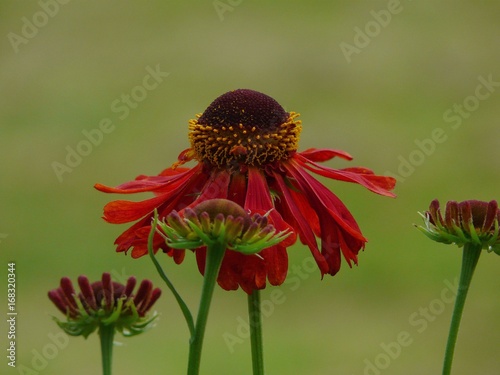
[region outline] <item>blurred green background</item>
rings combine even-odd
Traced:
[[[417,212],[426,210],[431,200],[499,199],[500,165],[499,151],[500,57],[500,4],[493,1],[473,2],[392,1],[322,2],[229,0],[122,2],[43,0],[39,2],[3,1],[0,6],[0,160],[1,166],[0,265],[2,311],[6,311],[7,261],[17,263],[17,369],[8,368],[5,356],[0,364],[1,374],[100,374],[98,337],[72,338],[55,351],[50,337],[62,331],[50,319],[60,315],[45,295],[57,286],[61,276],[99,278],[103,271],[111,272],[118,281],[132,275],[162,284],[148,258],[134,259],[114,252],[113,241],[128,225],[109,225],[101,219],[103,205],[119,196],[108,196],[92,189],[95,182],[113,186],[143,174],[155,174],[175,161],[179,152],[188,147],[186,122],[222,93],[235,88],[251,88],[271,95],[289,111],[300,112],[303,126],[300,148],[329,147],[349,151],[355,160],[328,162],[331,167],[367,166],[377,172],[399,175],[396,200],[377,196],[359,186],[322,179],[349,207],[369,241],[357,267],[351,269],[344,263],[338,276],[321,279],[318,271],[309,267],[309,250],[300,244],[290,249],[290,282],[280,287],[284,295],[282,303],[270,304],[264,320],[265,361],[268,374],[416,375],[439,374],[452,308],[446,289],[457,279],[462,255],[458,249],[429,241],[411,225],[421,221]],[[485,253],[480,259],[463,318],[454,367],[455,374],[499,375],[498,345],[500,341],[499,257]],[[172,296],[166,291],[156,306],[161,315],[156,328],[144,335],[120,341],[114,352],[115,374],[183,374],[187,363],[188,332]],[[223,338],[245,333],[240,321],[246,319],[246,297],[242,291],[228,292],[216,289],[202,360],[202,374],[251,374],[249,338],[229,347]],[[193,309],[197,304],[202,279],[190,253],[181,267],[163,258],[165,268]],[[103,119],[112,120],[112,130],[61,175],[54,172],[53,162],[64,164],[69,150],[74,150]],[[170,74],[151,91],[138,90],[149,67]],[[135,90],[148,95],[124,109],[121,97]],[[1,349],[7,348],[6,319],[2,319]],[[403,334],[405,346],[399,349],[392,343]],[[265,300],[276,287],[269,287],[262,293]]]

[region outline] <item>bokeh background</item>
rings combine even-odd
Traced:
[[[17,263],[17,369],[10,368],[4,355],[0,367],[1,374],[100,374],[98,336],[73,338],[55,350],[50,337],[61,332],[50,316],[60,316],[45,294],[58,285],[61,276],[99,278],[104,270],[120,281],[132,274],[162,284],[148,258],[135,259],[116,253],[112,242],[128,226],[108,225],[101,218],[103,204],[119,196],[107,196],[92,189],[95,182],[114,186],[142,174],[153,175],[171,164],[187,145],[187,121],[222,93],[237,88],[251,88],[275,97],[287,110],[300,112],[304,127],[300,147],[331,147],[351,152],[354,161],[329,161],[331,167],[367,166],[379,173],[398,175],[397,200],[377,196],[356,185],[321,180],[341,198],[351,210],[369,241],[357,267],[350,269],[345,263],[337,276],[321,279],[318,271],[310,267],[308,249],[298,244],[290,250],[290,282],[280,287],[284,294],[279,303],[267,304],[264,332],[266,370],[270,374],[414,375],[439,374],[452,310],[449,291],[459,273],[461,253],[457,248],[430,242],[412,226],[432,200],[500,199],[499,104],[500,100],[500,4],[493,1],[474,2],[392,1],[327,2],[222,0],[123,2],[41,0],[37,2],[3,1],[0,6],[0,155],[1,171],[0,244],[1,310],[7,312],[6,289],[7,262]],[[494,375],[500,373],[498,350],[500,339],[499,257],[484,253],[480,260],[467,303],[457,348],[454,375]],[[187,364],[188,330],[171,295],[166,291],[156,306],[161,315],[156,328],[144,335],[120,341],[114,352],[115,374],[183,374]],[[247,318],[244,292],[215,292],[202,361],[202,374],[247,374],[251,372],[249,339],[241,322]],[[181,266],[162,258],[165,268],[192,308],[196,308],[202,279],[190,254]],[[112,120],[113,130],[58,176],[53,163],[67,164],[66,158],[104,118]],[[149,67],[169,74],[147,96],[123,109],[122,95],[138,92]],[[1,319],[1,349],[7,349],[6,319]],[[403,335],[405,345],[398,350],[392,343]],[[268,287],[262,294],[268,300],[275,287]],[[240,336],[241,340],[228,346],[227,339]]]

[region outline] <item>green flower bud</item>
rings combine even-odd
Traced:
[[[461,247],[468,243],[480,246],[490,252],[494,252],[500,256],[500,240],[499,231],[500,213],[497,202],[494,200],[488,202],[473,200],[469,200],[458,203],[454,201],[447,202],[444,216],[442,216],[438,200],[431,201],[431,203],[428,211],[421,215],[424,220],[425,227],[419,226],[417,228],[432,240],[448,244],[455,244]]]
[[[276,245],[290,235],[290,230],[276,233],[276,229],[269,223],[266,215],[255,214],[251,216],[240,206],[235,202],[224,199],[212,199],[203,202],[193,208],[187,208],[183,211],[183,215],[174,211],[167,216],[166,221],[158,223],[160,233],[165,239],[169,247],[179,249],[193,249],[203,246],[207,246],[217,243],[221,243],[228,249],[247,254],[255,254],[268,247]]]
[[[86,276],[79,276],[78,281],[81,292],[77,294],[70,279],[66,277],[61,278],[60,288],[49,291],[48,297],[66,317],[67,321],[62,321],[54,317],[58,325],[68,334],[74,336],[82,335],[86,338],[98,328],[102,326],[112,326],[125,336],[132,336],[140,333],[151,327],[157,316],[155,313],[150,319],[146,315],[161,294],[161,289],[154,289],[150,280],[143,280],[136,294],[132,293],[137,281],[134,277],[130,277],[125,285],[111,281],[110,273],[103,273],[102,280],[91,284]]]

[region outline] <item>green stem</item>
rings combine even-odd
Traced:
[[[195,331],[193,318],[191,313],[187,305],[179,294],[176,289],[163,270],[161,266],[156,258],[154,254],[153,247],[153,240],[157,225],[158,217],[156,210],[155,209],[154,218],[151,230],[149,234],[148,241],[148,251],[149,255],[153,262],[160,276],[166,284],[174,296],[183,314],[189,329],[191,337],[193,336]]]
[[[458,334],[461,319],[468,291],[473,275],[476,266],[481,252],[481,246],[470,244],[465,244],[463,251],[462,265],[458,291],[453,312],[447,343],[442,375],[450,375],[452,364],[455,346]]]
[[[99,332],[101,348],[102,359],[102,363],[103,375],[112,375],[112,357],[113,343],[115,328],[113,324],[108,325],[102,324],[99,327]]]
[[[225,245],[217,242],[207,247],[206,261],[202,291],[195,329],[195,334],[191,336],[190,343],[188,371],[188,375],[197,375],[199,372],[201,357],[203,341],[210,306],[218,275],[225,251]]]
[[[262,316],[261,311],[260,290],[254,290],[248,297],[248,307],[251,342],[252,363],[253,375],[263,375],[264,373],[263,351],[262,330]]]

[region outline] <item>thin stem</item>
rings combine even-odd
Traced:
[[[191,337],[194,335],[195,330],[193,317],[187,305],[179,294],[176,289],[163,270],[161,266],[156,258],[154,254],[153,247],[153,240],[157,225],[158,217],[157,212],[155,209],[154,218],[151,230],[149,234],[148,241],[148,251],[149,255],[153,262],[160,276],[164,281],[174,296],[183,314],[189,329]]]
[[[102,362],[103,375],[112,375],[112,357],[113,343],[115,328],[113,324],[107,325],[101,324],[99,328],[99,332],[101,348]]]
[[[470,244],[465,244],[463,251],[462,265],[458,291],[453,312],[447,343],[442,375],[450,375],[452,364],[455,346],[457,339],[461,319],[468,291],[473,275],[476,266],[481,252],[481,246]]]
[[[261,311],[260,290],[254,290],[248,297],[248,307],[250,331],[252,360],[253,375],[263,375],[264,373],[263,351],[262,330],[262,316]]]
[[[203,340],[211,302],[216,283],[217,278],[224,255],[225,251],[225,245],[218,243],[214,243],[214,244],[207,246],[206,263],[201,297],[195,329],[195,333],[190,340],[189,360],[188,369],[188,375],[195,375],[199,374]]]

